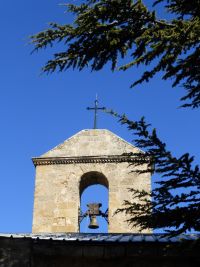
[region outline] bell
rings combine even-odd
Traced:
[[[88,227],[88,228],[92,229],[96,229],[100,227],[99,226],[97,222],[97,219],[95,215],[91,215],[93,216],[90,216],[90,223]]]

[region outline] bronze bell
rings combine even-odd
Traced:
[[[88,227],[88,228],[92,229],[96,229],[99,228],[99,224],[98,226],[96,215],[91,215],[90,218],[90,223]]]

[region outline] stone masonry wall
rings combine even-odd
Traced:
[[[99,163],[93,164],[89,163],[76,165],[78,164],[55,165],[37,166],[36,171],[35,198],[34,208],[33,231],[34,233],[41,232],[78,232],[78,209],[80,206],[80,197],[79,186],[82,175],[89,172],[99,172],[107,177],[109,185],[109,232],[112,233],[119,232],[123,233],[128,232],[138,232],[138,229],[132,229],[127,224],[125,215],[121,213],[114,215],[115,210],[122,206],[123,201],[131,197],[127,189],[132,187],[149,191],[151,186],[149,176],[146,174],[140,175],[130,172],[129,163]]]
[[[151,178],[149,174],[145,174],[139,175],[131,171],[134,167],[130,167],[128,162],[123,162],[95,161],[97,163],[80,161],[63,163],[56,161],[64,158],[77,157],[75,158],[102,156],[110,157],[111,156],[119,157],[124,153],[135,152],[139,150],[107,130],[85,130],[80,132],[60,145],[46,153],[39,158],[34,162],[36,166],[35,190],[34,203],[33,226],[32,233],[51,232],[79,232],[78,219],[78,212],[80,205],[80,185],[81,177],[86,174],[92,172],[96,172],[106,177],[109,187],[109,233],[117,233],[137,232],[140,230],[129,227],[126,221],[127,217],[122,213],[114,215],[115,211],[122,206],[124,200],[130,199],[131,195],[128,192],[128,188],[143,189],[147,191],[151,191]],[[48,161],[40,165],[35,163],[38,160],[46,160]],[[54,159],[53,163],[47,160]],[[101,185],[101,176],[98,181]],[[150,230],[145,231],[150,233]]]

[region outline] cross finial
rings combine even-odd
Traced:
[[[107,108],[103,107],[98,107],[98,102],[99,104],[98,99],[98,97],[96,93],[95,106],[93,107],[87,107],[87,110],[94,110],[94,129],[97,129],[97,120],[98,110],[104,110]]]

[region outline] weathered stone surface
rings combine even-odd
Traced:
[[[39,159],[46,158],[54,158],[54,163],[47,165],[44,164],[36,166],[35,195],[34,205],[33,228],[33,233],[46,232],[79,232],[78,217],[78,213],[80,205],[80,196],[84,189],[93,184],[101,184],[107,187],[109,191],[109,232],[115,233],[137,232],[140,230],[131,228],[127,223],[125,215],[121,213],[114,215],[115,211],[122,206],[124,200],[132,198],[127,188],[134,188],[143,189],[147,191],[151,191],[151,182],[150,175],[146,174],[140,175],[130,171],[129,162],[122,162],[118,161],[110,162],[99,159],[98,162],[78,161],[84,157],[111,156],[117,159],[124,153],[135,153],[139,150],[107,130],[83,130],[67,140],[62,144],[42,155]],[[61,157],[77,158],[76,163],[60,164],[56,164],[56,159]],[[150,232],[149,229],[144,232]]]
[[[83,130],[79,132],[56,147],[41,156],[42,157],[60,157],[91,156],[114,155],[120,155],[129,152],[138,151],[138,149],[134,147],[130,144],[108,130],[102,129],[104,130],[98,129],[92,130]]]

